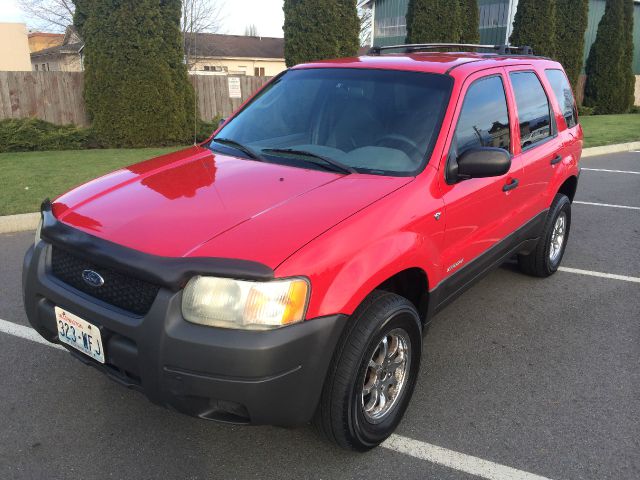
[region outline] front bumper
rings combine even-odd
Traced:
[[[205,327],[186,322],[181,315],[181,292],[162,287],[149,311],[143,318],[135,316],[87,295],[60,281],[50,274],[51,244],[41,241],[28,251],[24,259],[23,282],[24,305],[30,324],[47,340],[58,343],[54,306],[59,306],[100,327],[107,363],[103,365],[70,348],[70,352],[81,361],[97,368],[119,383],[142,392],[153,402],[190,415],[206,419],[236,423],[269,424],[288,426],[302,424],[310,420],[316,408],[329,364],[347,316],[337,315],[319,318],[272,331],[245,331]]]

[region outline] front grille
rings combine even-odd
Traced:
[[[117,271],[97,265],[76,256],[60,248],[53,246],[52,251],[51,271],[53,275],[63,282],[95,298],[137,315],[145,315],[149,310],[159,291],[158,286]],[[104,284],[99,287],[90,286],[83,278],[84,270],[91,270],[100,274],[104,280]]]

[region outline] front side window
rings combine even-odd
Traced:
[[[483,147],[496,147],[509,150],[510,144],[510,130],[507,104],[503,82],[500,76],[491,76],[474,82],[467,91],[456,129],[454,140],[454,158],[458,157],[470,148]]]
[[[561,70],[553,69],[544,71],[550,84],[558,103],[563,116],[569,129],[577,125],[577,113],[573,94],[570,86],[565,74]]]
[[[291,70],[273,82],[219,132],[210,144],[212,150],[239,155],[239,147],[247,147],[264,160],[303,168],[330,169],[329,162],[323,162],[320,156],[335,161],[357,172],[384,175],[413,175],[422,168],[430,155],[440,130],[443,116],[450,97],[453,80],[445,75],[415,72],[363,69],[324,68]]]
[[[514,72],[510,74],[511,81],[515,96],[520,128],[521,146],[524,149],[529,148],[540,142],[545,140],[553,135],[551,124],[550,106],[544,89],[535,72],[526,72]]]

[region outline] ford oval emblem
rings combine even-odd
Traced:
[[[90,286],[95,288],[100,287],[104,284],[104,278],[98,273],[92,270],[87,270],[82,271],[82,277],[85,283],[86,283]]]

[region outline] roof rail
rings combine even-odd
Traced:
[[[368,55],[381,55],[383,51],[388,50],[403,49],[405,53],[434,50],[446,48],[460,48],[480,50],[479,49],[496,51],[500,55],[513,54],[530,55],[534,55],[533,50],[530,46],[492,45],[469,44],[453,43],[427,43],[423,44],[405,44],[385,46],[374,46],[368,51]]]

